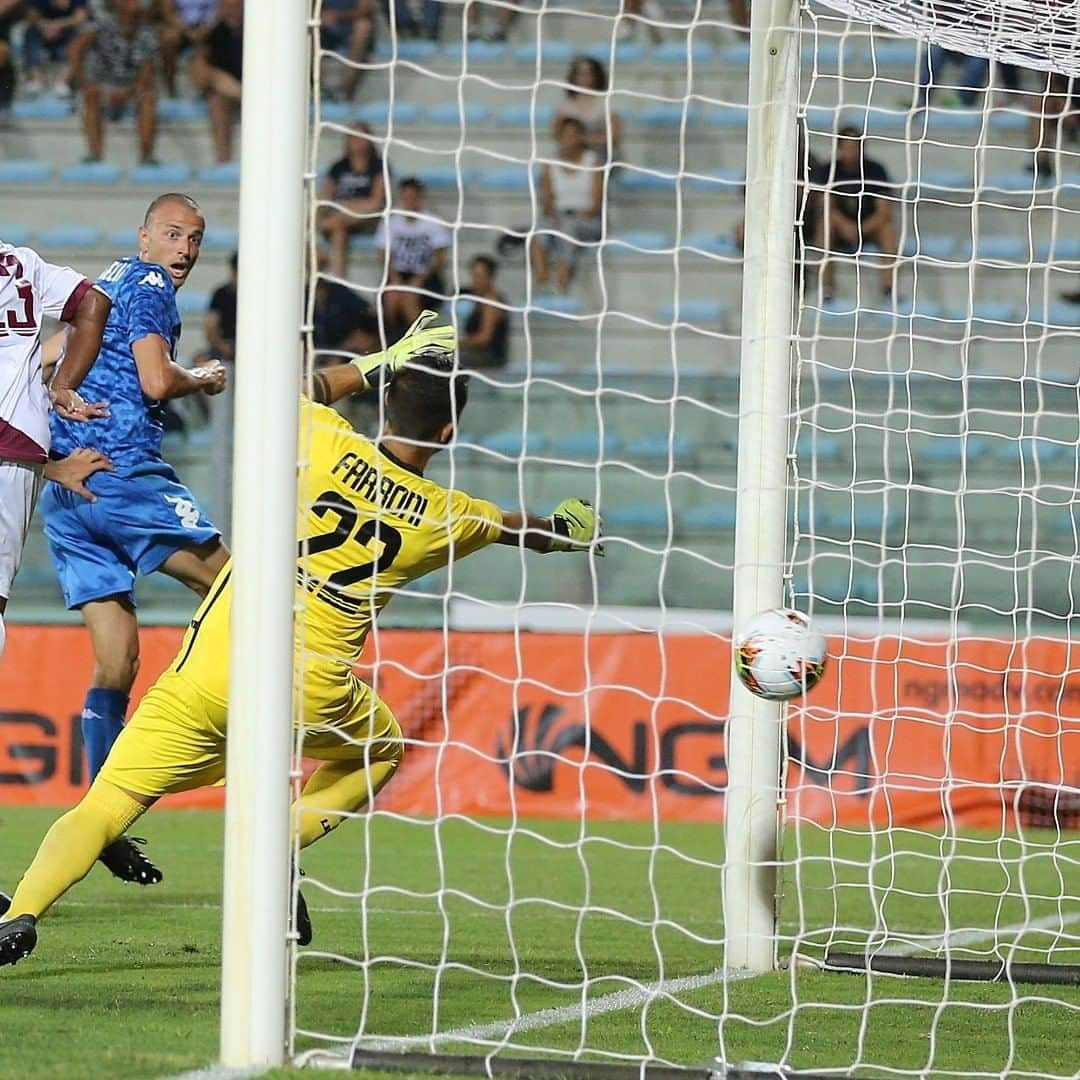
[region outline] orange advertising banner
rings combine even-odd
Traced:
[[[380,798],[380,807],[410,814],[520,815],[719,821],[727,779],[725,733],[731,642],[709,635],[513,633],[388,630],[374,635],[360,675],[373,680],[395,712],[410,743],[404,766]],[[1080,787],[1080,653],[1063,641],[919,640],[831,638],[829,671],[804,704],[789,711],[787,809],[789,819],[852,826],[889,823],[932,827],[945,820],[1002,829],[1017,817],[1052,825],[1063,807],[1076,816],[1076,796],[1054,796],[1055,787]],[[0,804],[68,805],[80,796],[85,780],[78,715],[93,666],[88,640],[82,628],[13,626],[0,672]],[[141,632],[142,668],[134,699],[171,660],[181,633],[176,628],[147,628]],[[173,805],[221,805],[220,789],[178,796]]]

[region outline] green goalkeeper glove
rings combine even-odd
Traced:
[[[574,497],[563,501],[555,509],[551,517],[552,531],[556,534],[551,543],[550,550],[562,552],[581,551],[593,548],[597,556],[604,557],[603,545],[599,542],[602,536],[602,519],[589,502]]]
[[[431,355],[443,355],[448,359],[452,359],[456,349],[456,333],[452,325],[429,327],[430,322],[439,318],[438,312],[425,310],[399,340],[383,351],[360,357],[352,361],[366,377],[381,366],[387,367],[390,372],[395,372],[403,366],[414,356],[420,353]]]

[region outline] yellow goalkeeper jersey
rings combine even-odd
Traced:
[[[420,577],[497,540],[502,528],[502,513],[493,503],[439,486],[354,430],[336,411],[301,398],[298,521],[296,645],[306,680],[322,682],[343,677],[359,658],[372,624],[397,590]],[[231,563],[224,567],[191,623],[173,668],[196,684],[204,695],[223,704],[227,700]]]

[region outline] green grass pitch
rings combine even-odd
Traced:
[[[1080,1031],[1080,989],[954,983],[825,973],[805,968],[737,982],[679,986],[648,1004],[604,1011],[595,1004],[633,985],[711,974],[720,966],[720,827],[626,824],[590,824],[582,845],[578,823],[529,821],[511,833],[504,821],[395,821],[378,818],[349,823],[305,854],[306,892],[315,925],[315,949],[298,960],[298,1029],[346,1041],[363,1022],[372,1035],[417,1035],[489,1026],[484,1037],[498,1041],[498,1021],[555,1009],[512,1038],[511,1053],[554,1048],[608,1061],[645,1054],[693,1066],[724,1052],[728,1061],[781,1059],[798,1068],[862,1066],[857,1075],[884,1076],[883,1067],[937,1073],[1074,1074],[1080,1063],[1074,1032]],[[0,1077],[162,1077],[207,1065],[217,1054],[222,818],[215,813],[157,811],[140,823],[167,875],[162,886],[142,890],[118,884],[99,866],[44,921],[39,949],[29,961],[0,972]],[[1028,835],[1028,843],[972,834],[953,842],[908,831],[871,835],[806,828],[786,834],[786,856],[800,859],[785,876],[782,928],[789,936],[802,924],[807,955],[819,955],[833,925],[873,929],[875,906],[896,936],[892,947],[967,927],[1030,926],[1002,937],[1018,959],[1080,963],[1080,839]],[[11,887],[55,812],[2,808],[0,814],[1,885]],[[975,933],[953,940],[968,957],[992,956],[994,944]],[[301,1033],[297,1051],[334,1044]],[[583,977],[588,976],[587,1016],[580,1011]],[[451,1042],[444,1049],[475,1053],[477,1047]],[[857,945],[860,934],[846,930],[840,940]]]

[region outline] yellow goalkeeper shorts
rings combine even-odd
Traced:
[[[227,708],[205,698],[192,682],[172,671],[166,671],[146,694],[112,748],[100,774],[103,779],[124,790],[147,797],[157,797],[219,783],[224,778],[227,723]],[[323,760],[384,760],[402,756],[401,732],[392,712],[373,689],[351,674],[329,678],[310,671],[306,674],[303,756]]]

